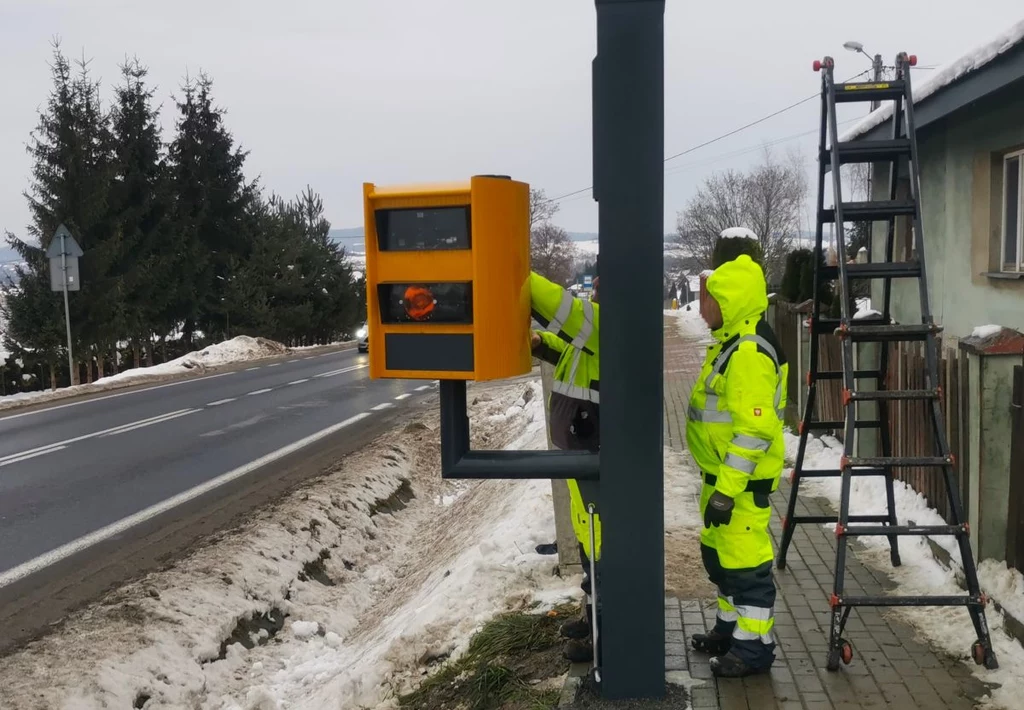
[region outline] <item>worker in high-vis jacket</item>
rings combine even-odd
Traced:
[[[691,395],[687,425],[687,444],[703,476],[700,508],[704,523],[701,534],[702,559],[711,581],[718,587],[718,612],[715,627],[707,634],[693,635],[694,649],[710,653],[713,673],[721,677],[739,677],[768,671],[775,659],[774,606],[776,592],[772,576],[773,551],[768,529],[771,512],[769,496],[777,489],[784,463],[783,412],[786,405],[787,361],[765,316],[768,303],[765,277],[761,267],[745,254],[721,265],[707,278],[707,295],[701,302],[701,312],[715,337]]]
[[[535,273],[530,274],[531,307],[534,318],[545,330],[532,332],[532,349],[535,356],[555,366],[549,406],[549,424],[552,443],[559,449],[598,452],[600,445],[599,355],[599,315],[598,298],[599,278],[595,277],[591,299],[577,298],[571,292]],[[598,486],[596,482],[569,480],[571,519],[586,571],[592,559],[597,566],[601,553],[601,525],[597,511]],[[565,656],[573,662],[588,662],[593,659],[592,628],[595,611],[590,602],[593,586],[598,583],[587,574],[582,586],[588,600],[582,619],[564,624],[560,634],[569,640],[565,647]]]

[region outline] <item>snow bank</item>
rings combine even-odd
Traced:
[[[683,337],[697,340],[701,345],[712,342],[711,334],[699,311],[699,306],[698,302],[693,302],[674,311],[670,310],[665,311],[665,315],[676,317],[678,331]]]
[[[166,363],[149,367],[134,368],[115,375],[98,379],[94,383],[66,387],[50,390],[21,393],[0,397],[0,411],[27,404],[40,403],[81,395],[102,392],[142,381],[163,379],[188,374],[202,373],[209,369],[230,364],[285,354],[290,350],[282,344],[267,339],[239,336],[230,340],[210,346],[202,350],[193,352]]]
[[[902,567],[891,568],[887,538],[868,536],[857,539],[866,549],[861,558],[876,569],[884,571],[896,583],[896,588],[886,593],[896,595],[961,595],[965,593],[956,581],[960,567],[958,547],[951,536],[937,537],[931,539],[950,553],[955,569],[948,569],[935,558],[925,537],[900,537]],[[998,685],[980,706],[989,710],[1010,710],[1020,707],[1019,699],[1024,696],[1024,648],[1006,633],[1003,615],[989,605],[987,616],[994,646],[1000,662],[1000,670],[990,671],[966,659],[967,665],[981,681]],[[938,614],[935,607],[904,607],[892,610],[909,622],[934,646],[954,657],[965,659],[976,636],[966,607],[955,607]],[[1024,609],[1024,582],[1018,573],[1011,573],[998,563],[987,561],[981,563],[983,590],[1010,610]],[[922,525],[944,525],[944,521],[922,496],[905,483],[896,480],[894,488],[897,514],[902,525],[910,521]],[[850,514],[883,514],[887,512],[884,480],[878,477],[855,477],[851,483]],[[842,455],[842,443],[831,437],[808,440],[805,462],[806,469],[837,469]],[[840,494],[840,479],[806,479],[800,482],[802,491],[828,499],[834,509],[838,509]],[[786,453],[789,460],[795,459],[800,438],[786,431]]]
[[[1003,327],[998,325],[983,325],[974,328],[970,337],[981,339],[986,339],[998,334],[1003,330]]]
[[[254,338],[247,336],[238,336],[227,341],[212,345],[202,350],[193,352],[159,365],[130,369],[118,374],[96,380],[94,384],[99,385],[130,381],[145,378],[173,376],[193,372],[202,372],[209,368],[258,359],[286,353],[288,349],[282,344],[262,338]]]
[[[914,88],[913,95],[915,105],[964,76],[984,66],[1003,53],[1014,47],[1024,39],[1024,20],[1021,20],[992,39],[942,67]],[[882,107],[869,114],[839,137],[839,141],[851,141],[892,117],[893,107],[892,102],[886,102]]]

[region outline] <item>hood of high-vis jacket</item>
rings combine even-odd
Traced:
[[[720,266],[710,275],[707,281],[708,292],[719,304],[723,317],[723,327],[712,333],[720,342],[737,333],[744,321],[760,316],[768,308],[767,287],[763,269],[747,255],[741,255],[736,259]]]

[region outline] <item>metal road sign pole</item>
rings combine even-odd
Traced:
[[[599,513],[602,519],[601,594],[603,599],[601,641],[603,695],[610,699],[663,697],[665,687],[663,427],[663,310],[664,0],[596,0],[598,53],[593,65],[594,197],[599,203],[602,320],[601,435]]]
[[[68,358],[69,370],[69,383],[73,386],[75,381],[70,318],[68,290],[68,269],[67,260],[68,254],[66,242],[67,234],[66,230],[60,230],[59,234],[61,241],[61,255],[63,282],[63,297],[65,314]]]

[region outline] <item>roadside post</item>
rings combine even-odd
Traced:
[[[76,378],[73,356],[68,292],[73,291],[80,291],[79,258],[83,255],[83,251],[64,224],[60,224],[51,239],[46,253],[50,263],[50,273],[51,291],[62,292],[64,304],[70,384],[74,385]]]

